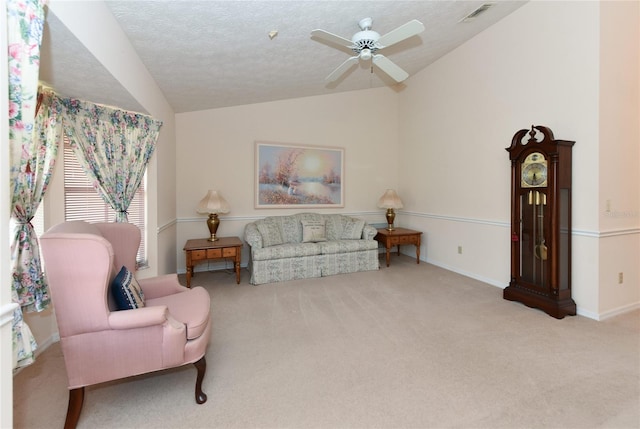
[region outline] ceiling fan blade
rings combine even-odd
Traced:
[[[350,40],[334,34],[328,32],[320,29],[316,29],[311,32],[312,39],[315,38],[341,46],[349,47],[353,46],[353,42]]]
[[[354,64],[358,62],[359,56],[354,56],[349,58],[340,65],[332,72],[327,76],[325,80],[329,82],[333,82],[337,80],[344,72]]]
[[[399,27],[380,37],[377,43],[383,47],[387,47],[397,43],[422,32],[426,29],[420,21],[416,20],[413,20]]]
[[[409,74],[386,57],[380,54],[373,55],[373,64],[375,65],[397,82],[401,82],[405,80],[409,75]]]

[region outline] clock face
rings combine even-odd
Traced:
[[[536,152],[526,157],[526,158],[522,164],[521,177],[521,186],[529,188],[532,187],[547,187],[547,162],[543,154]]]

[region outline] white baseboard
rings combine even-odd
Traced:
[[[36,350],[34,354],[36,358],[53,344],[60,341],[59,333],[57,332],[56,332],[43,341],[39,342]]]
[[[499,288],[504,290],[508,285],[503,284],[495,279],[487,278],[473,273],[458,269],[454,267],[429,259],[428,258],[425,262],[439,267],[465,276]]]
[[[595,320],[601,321],[633,311],[640,309],[640,302],[631,304],[607,311],[603,313],[599,314],[599,318]]]
[[[224,262],[219,261],[217,262],[205,263],[199,264],[194,267],[194,273],[204,272],[217,271],[234,270],[233,264],[227,264]],[[186,274],[186,268],[177,268],[177,274]],[[241,270],[247,268],[247,264],[241,264]]]
[[[603,313],[596,313],[586,310],[583,308],[577,307],[576,311],[578,315],[592,319],[597,321],[601,321],[623,314],[639,309],[640,309],[640,303],[636,303],[617,308]],[[426,262],[442,268],[491,285],[503,289],[507,287],[494,279],[490,279],[462,270],[431,260],[427,259]]]
[[[34,359],[37,360],[38,356],[48,349],[53,343],[60,341],[59,333],[56,332],[43,341],[38,342],[36,350],[34,352]],[[20,367],[13,370],[13,376],[14,376],[21,372],[21,371],[28,366]]]

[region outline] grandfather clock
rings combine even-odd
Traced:
[[[576,305],[571,296],[571,182],[572,148],[575,142],[555,139],[551,130],[543,126],[532,126],[530,130],[522,129],[515,134],[510,147],[506,148],[511,159],[511,277],[509,285],[503,292],[504,299],[520,302],[530,307],[538,308],[559,319],[576,314]]]

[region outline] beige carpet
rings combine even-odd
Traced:
[[[212,296],[213,334],[207,355],[208,369],[203,386],[209,400],[200,406],[194,402],[195,369],[191,366],[88,388],[79,428],[640,428],[640,310],[601,323],[579,316],[557,320],[540,311],[502,299],[502,290],[405,256],[394,256],[390,267],[378,271],[258,286],[248,285],[248,274],[244,269],[240,286],[230,272],[198,273],[192,283],[205,286]],[[66,376],[59,344],[54,344],[14,379],[14,423],[17,428],[62,428],[67,404]]]

